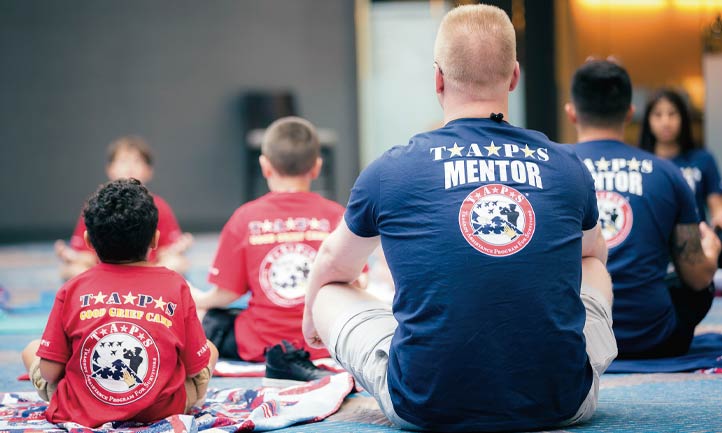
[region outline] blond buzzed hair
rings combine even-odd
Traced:
[[[508,81],[514,71],[516,60],[516,38],[513,26],[508,16],[502,9],[488,5],[464,5],[456,8],[446,14],[442,21],[437,34],[434,51],[435,60],[445,79],[473,89],[489,89]]]
[[[302,118],[289,116],[276,120],[268,127],[263,137],[261,149],[263,155],[267,158],[275,170],[280,174],[286,176],[300,176],[309,172],[313,169],[320,154],[320,144],[315,127],[308,121]]]

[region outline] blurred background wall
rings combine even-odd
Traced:
[[[344,205],[359,170],[389,147],[405,143],[412,134],[438,126],[442,116],[433,89],[433,42],[440,17],[457,3],[476,3],[472,0],[159,0],[2,0],[0,10],[0,242],[68,237],[85,198],[103,181],[106,144],[121,135],[136,134],[146,137],[156,152],[155,178],[149,188],[169,201],[186,231],[219,231],[236,206],[263,193],[264,185],[257,168],[257,150],[248,150],[248,94],[269,94],[267,108],[279,101],[293,101],[282,106],[309,119],[326,132],[326,170],[314,189]],[[690,102],[696,138],[722,160],[722,0],[484,0],[507,11],[515,27],[523,81],[510,98],[509,122],[545,132],[553,141],[575,142],[575,131],[563,112],[572,73],[589,56],[616,56],[629,71],[634,84],[634,102],[641,113],[649,93],[664,85],[682,91]],[[639,116],[627,130],[627,143],[637,143]]]
[[[722,68],[705,78],[702,68],[706,57],[712,55],[705,47],[709,29],[722,11],[722,0],[555,0],[557,47],[557,78],[560,83],[559,101],[560,107],[569,100],[569,83],[573,72],[589,56],[601,57],[614,56],[625,66],[631,76],[634,88],[634,103],[637,110],[634,120],[626,132],[627,142],[634,143],[638,140],[639,126],[647,98],[660,87],[670,87],[682,93],[690,105],[695,139],[703,144],[717,156],[719,165],[722,160],[722,140],[704,134],[705,115],[722,120],[722,111],[705,111],[705,100],[722,99],[722,94],[713,91],[709,85],[722,80]],[[572,142],[575,134],[571,124],[562,116],[559,126],[561,141]]]
[[[248,199],[247,159],[256,157],[246,152],[240,98],[248,90],[289,91],[295,95],[297,113],[337,133],[336,151],[345,157],[334,159],[338,196],[334,198],[343,203],[358,172],[354,0],[270,0],[258,1],[122,0],[5,0],[0,3],[0,231],[0,241],[28,240],[69,236],[84,199],[105,179],[106,145],[119,136],[132,133],[146,137],[156,153],[155,176],[149,188],[168,200],[185,230],[219,230],[235,208]]]

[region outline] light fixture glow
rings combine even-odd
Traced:
[[[682,10],[695,11],[703,11],[707,10],[711,12],[716,9],[718,13],[722,11],[722,0],[673,0],[673,4],[675,8]]]
[[[661,9],[668,5],[668,0],[578,0],[578,3],[583,7],[591,9],[624,10],[642,10],[647,11],[655,9]]]

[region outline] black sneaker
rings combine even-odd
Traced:
[[[266,355],[266,365],[265,376],[262,382],[263,386],[283,388],[301,384],[305,382],[322,378],[334,374],[333,372],[316,367],[309,359],[310,355],[307,351],[297,348],[287,341],[282,339],[281,344],[276,345],[267,350]]]

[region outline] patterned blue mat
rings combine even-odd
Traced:
[[[632,374],[606,375],[602,377],[598,411],[588,424],[558,431],[585,432],[722,432],[722,375],[683,374]],[[24,245],[0,247],[0,284],[9,294],[7,301],[11,312],[0,313],[0,391],[14,391],[33,390],[28,382],[18,382],[15,377],[24,371],[18,354],[28,341],[40,336],[56,290],[61,285],[51,242]],[[339,412],[323,422],[287,428],[283,432],[354,433],[369,433],[399,431],[389,426],[370,395],[363,394],[347,399]],[[217,244],[217,234],[196,235],[196,240],[188,255],[193,265],[186,277],[201,289],[208,287],[205,278]],[[722,333],[722,298],[717,298],[708,316],[697,331]],[[260,379],[244,378],[240,379],[212,378],[211,387],[257,387]]]

